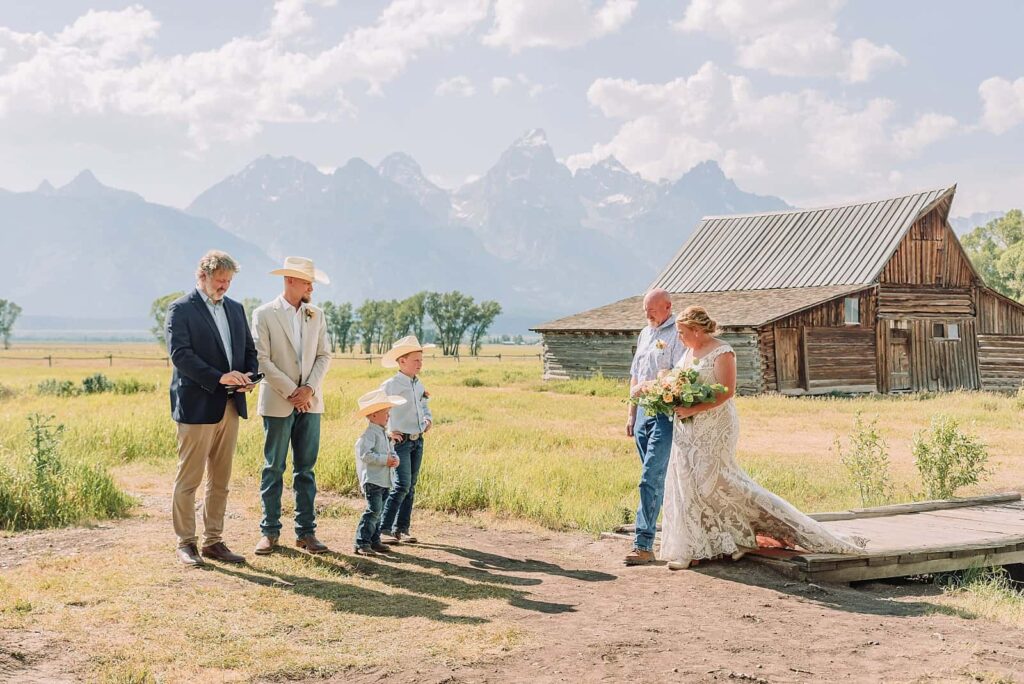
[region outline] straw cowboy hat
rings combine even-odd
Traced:
[[[358,401],[359,409],[356,414],[364,417],[381,410],[387,408],[399,406],[408,402],[403,397],[395,395],[387,395],[383,389],[378,388],[359,397]]]
[[[434,348],[437,345],[431,344],[421,345],[415,335],[411,335],[398,340],[389,351],[384,354],[382,358],[382,366],[386,368],[395,368],[399,365],[396,359],[410,353],[430,348]]]
[[[315,281],[324,284],[331,284],[328,276],[323,272],[315,268],[312,260],[304,257],[299,257],[289,256],[285,258],[283,267],[270,272],[271,275],[289,276],[305,280],[311,282]]]

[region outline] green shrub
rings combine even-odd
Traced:
[[[119,395],[127,395],[139,393],[152,392],[156,390],[156,384],[143,382],[136,378],[118,378],[114,383],[111,391]]]
[[[1024,411],[1024,383],[1018,389],[1015,395],[1015,406],[1017,410]]]
[[[82,382],[82,392],[85,394],[95,394],[113,391],[115,385],[105,375],[98,373],[85,378]]]
[[[957,420],[944,414],[932,417],[930,429],[915,434],[912,448],[916,466],[921,476],[927,496],[934,499],[944,499],[953,497],[959,488],[977,483],[989,474],[987,468],[988,454],[986,446],[975,436],[962,431]]]
[[[475,376],[471,376],[463,379],[463,385],[467,387],[481,387],[485,386],[485,382],[478,377]]]
[[[63,425],[53,423],[53,417],[34,414],[29,417],[29,450],[28,457],[0,467],[0,529],[17,530],[63,526],[91,519],[117,517],[125,514],[131,508],[132,500],[118,489],[112,478],[103,468],[67,460],[60,454],[60,444],[64,429]]]
[[[37,393],[41,395],[49,395],[61,397],[69,397],[79,395],[79,390],[75,383],[69,380],[48,379],[41,382],[37,385]]]
[[[13,398],[18,395],[18,391],[11,387],[4,385],[0,384],[0,401],[2,401]]]
[[[863,506],[881,505],[892,501],[893,489],[889,470],[890,466],[887,443],[878,431],[877,417],[865,422],[860,411],[855,414],[854,428],[849,437],[848,447],[844,448],[839,436],[835,435],[833,449],[850,474],[858,490]]]

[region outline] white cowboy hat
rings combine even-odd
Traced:
[[[383,389],[378,388],[359,397],[358,402],[359,407],[357,414],[364,417],[383,409],[402,405],[406,403],[406,399],[400,396],[386,394]]]
[[[411,335],[398,340],[389,351],[384,354],[382,358],[382,366],[386,368],[395,368],[399,365],[396,359],[410,353],[430,348],[434,348],[437,345],[431,344],[421,345],[415,335]]]
[[[328,276],[323,272],[315,268],[312,260],[304,257],[299,257],[289,256],[285,258],[283,267],[270,272],[271,275],[289,276],[302,279],[311,282],[315,281],[324,284],[331,284]]]

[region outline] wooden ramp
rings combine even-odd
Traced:
[[[864,536],[871,541],[864,555],[818,554],[779,549],[761,549],[748,555],[751,560],[766,564],[791,577],[816,582],[844,582],[897,577],[958,570],[973,567],[999,566],[1024,563],[1024,504],[1018,492],[971,498],[921,502],[811,515],[835,531]],[[626,536],[633,526],[616,529],[615,537]]]

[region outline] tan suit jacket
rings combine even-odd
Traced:
[[[310,304],[303,305],[312,312],[312,317],[304,316],[302,322],[302,368],[299,367],[292,340],[293,333],[290,306],[281,296],[253,311],[252,329],[260,370],[266,376],[260,386],[257,412],[262,416],[283,417],[290,416],[294,408],[287,398],[302,384],[314,389],[310,413],[322,413],[324,409],[322,385],[330,364],[331,356],[325,318],[322,310]]]

